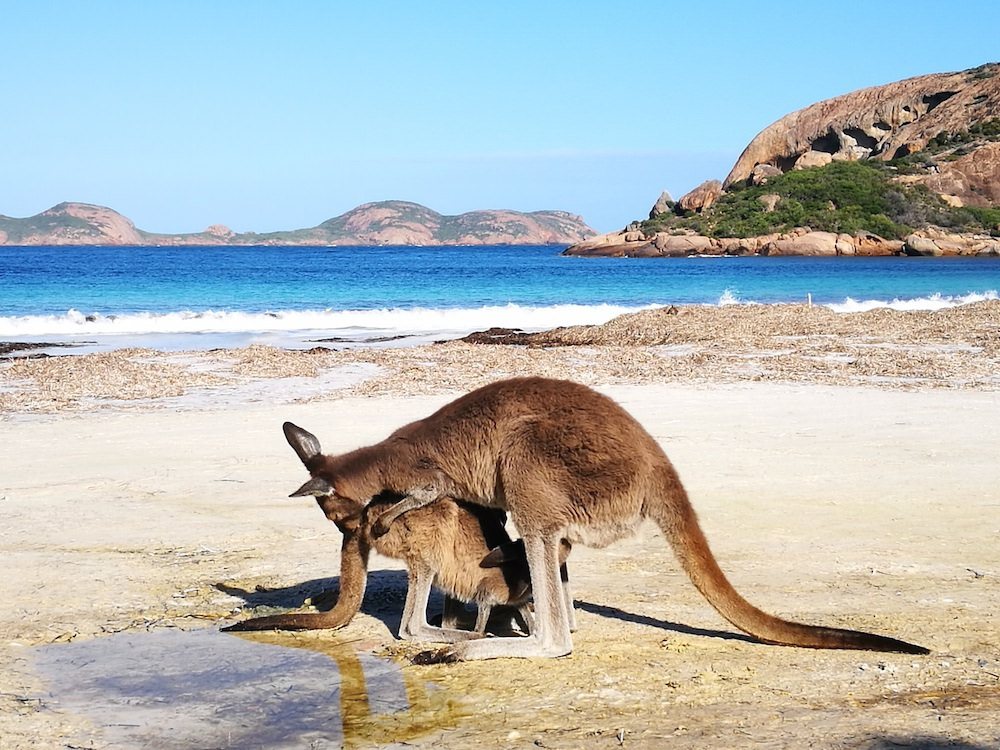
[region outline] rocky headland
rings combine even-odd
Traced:
[[[502,244],[570,244],[585,240],[597,234],[579,216],[560,211],[521,212],[506,210],[483,210],[454,215],[443,215],[419,204],[402,201],[385,201],[365,204],[311,228],[267,233],[237,233],[222,225],[214,225],[199,233],[177,234],[150,233],[137,228],[132,221],[110,208],[75,202],[61,203],[32,217],[13,218],[0,215],[0,245],[144,245],[163,246],[186,245],[475,245]]]
[[[951,256],[957,255],[1000,256],[1000,237],[976,233],[952,233],[937,227],[928,227],[907,235],[904,239],[890,239],[868,232],[855,234],[815,231],[807,227],[798,227],[786,232],[747,237],[710,237],[693,233],[673,234],[660,231],[649,235],[636,228],[598,236],[566,248],[565,255],[600,257],[676,257],[709,256]]]
[[[961,72],[928,75],[862,90],[820,102],[785,116],[763,130],[748,144],[724,181],[708,180],[676,201],[666,192],[659,197],[646,220],[634,222],[623,230],[591,238],[566,249],[565,254],[587,256],[663,257],[701,255],[1000,255],[1000,64],[994,63]]]

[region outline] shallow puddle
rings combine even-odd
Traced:
[[[461,706],[414,668],[404,671],[398,663],[359,651],[349,642],[284,634],[233,635],[210,629],[191,631],[167,629],[123,634],[88,641],[44,646],[35,650],[35,667],[48,686],[42,701],[50,708],[87,717],[103,734],[103,740],[116,747],[199,748],[337,748],[401,742],[456,725],[464,714]]]

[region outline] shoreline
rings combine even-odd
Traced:
[[[620,316],[602,325],[564,327],[536,333],[510,332],[483,345],[456,340],[418,346],[286,349],[261,345],[229,349],[168,352],[136,348],[63,356],[0,358],[0,420],[14,415],[147,408],[211,408],[213,400],[231,405],[265,400],[288,403],[366,396],[428,395],[469,390],[499,378],[530,374],[571,378],[589,384],[698,384],[771,382],[902,389],[942,388],[992,391],[1000,388],[1000,301],[993,300],[934,311],[898,311],[882,309],[856,313],[835,313],[823,307],[798,305],[658,308]]]
[[[816,231],[808,227],[798,227],[750,237],[721,237],[700,235],[690,231],[658,231],[647,234],[639,224],[633,224],[625,229],[592,237],[575,244],[563,251],[563,255],[581,257],[647,258],[702,257],[899,257],[967,257],[994,258],[1000,255],[1000,238],[993,232],[953,232],[930,226],[916,229],[903,238],[887,239],[865,230],[854,233]]]

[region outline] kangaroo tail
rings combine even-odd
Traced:
[[[361,534],[342,528],[344,535],[342,542],[341,559],[340,589],[338,598],[333,608],[325,612],[313,613],[288,613],[256,617],[222,628],[223,631],[237,632],[275,630],[299,630],[338,629],[346,626],[360,609],[367,583],[367,566],[370,549],[367,541]]]
[[[920,654],[931,653],[926,648],[892,638],[864,632],[796,623],[773,616],[753,606],[736,591],[720,568],[708,545],[693,509],[682,493],[680,507],[660,502],[649,508],[649,515],[659,526],[674,550],[682,566],[698,590],[723,617],[739,629],[764,642],[776,644],[815,648],[852,649]],[[675,479],[668,495],[676,497],[678,490],[684,493]]]
[[[286,631],[326,629],[338,629],[347,625],[351,618],[340,613],[331,612],[315,613],[291,613],[257,617],[246,620],[221,628],[223,632],[240,632],[282,630]]]

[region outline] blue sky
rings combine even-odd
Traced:
[[[0,81],[4,105],[0,118],[0,215],[29,216],[67,199],[111,206],[150,232],[193,232],[218,222],[243,232],[310,227],[366,201],[408,199],[448,214],[483,208],[560,209],[579,213],[598,230],[609,231],[645,214],[664,188],[677,197],[707,178],[722,178],[756,132],[790,111],[838,94],[925,73],[959,70],[1000,59],[1000,2],[963,2],[954,11],[939,2],[886,2],[862,5],[809,2],[517,2],[185,2],[0,2]]]

